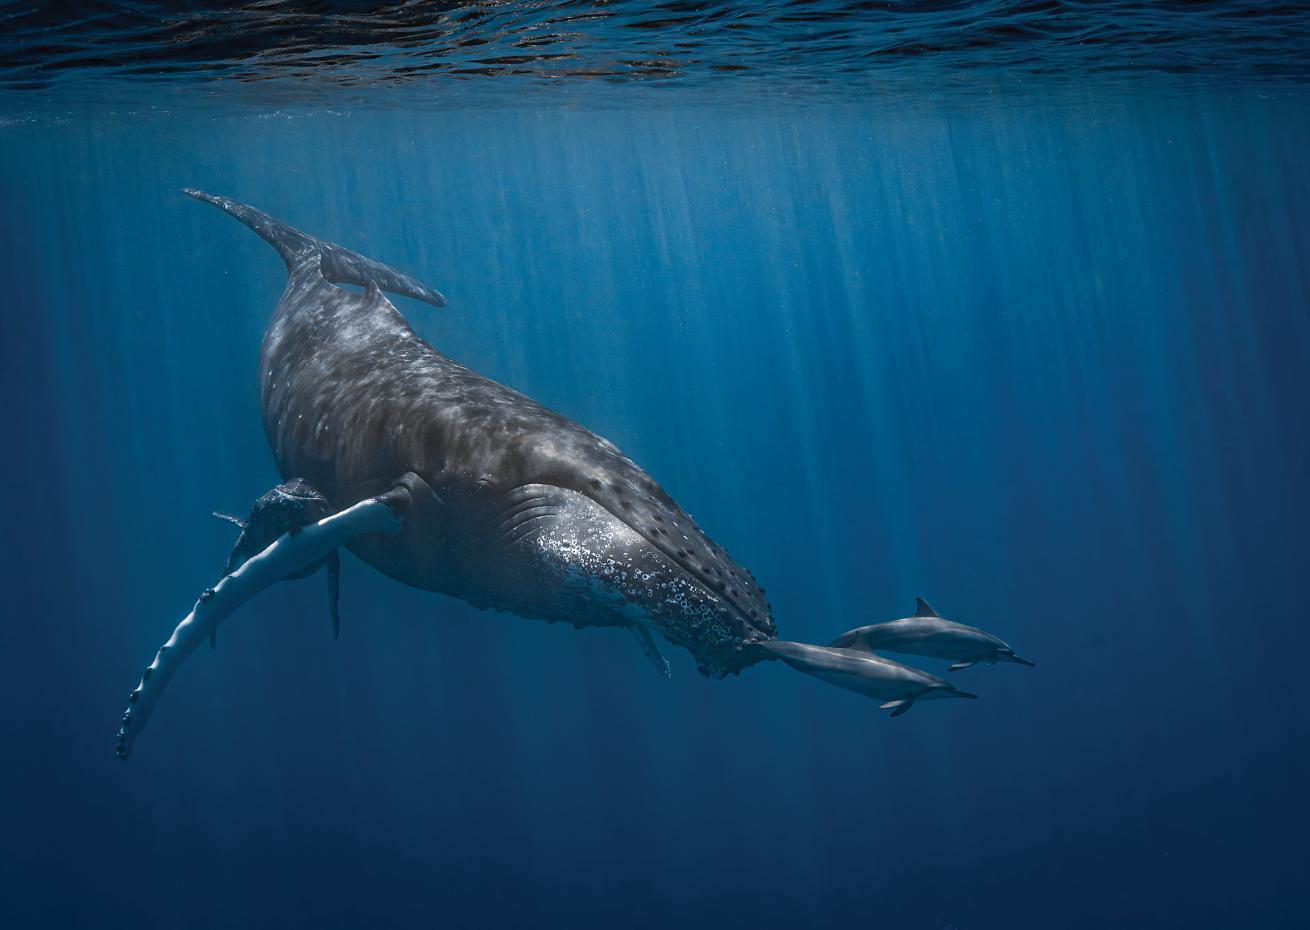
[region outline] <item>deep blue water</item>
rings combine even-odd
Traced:
[[[0,126],[0,273],[7,291],[0,344],[5,516],[0,668],[10,696],[0,803],[0,924],[22,927],[1201,927],[1299,927],[1307,856],[1307,517],[1310,513],[1310,101],[1298,77],[1237,65],[1238,80],[1019,81],[998,65],[986,94],[892,96],[714,101],[701,82],[540,87],[533,78],[443,107],[440,84],[334,108],[321,95],[258,106],[259,90],[127,83],[90,102],[73,92],[11,89]],[[142,667],[226,557],[233,534],[210,510],[240,511],[278,479],[259,424],[258,342],[286,275],[274,251],[239,224],[181,195],[184,185],[229,195],[417,275],[449,296],[444,311],[396,298],[411,323],[444,352],[591,426],[633,456],[768,588],[782,637],[821,644],[848,627],[906,615],[921,594],[948,616],[992,630],[1039,663],[956,672],[980,701],[928,703],[893,721],[872,702],[771,664],[716,682],[672,648],[673,681],[655,676],[629,636],[493,615],[394,583],[347,556],[341,641],[332,642],[321,578],[283,585],[242,609],[180,672],[127,765],[112,753],[118,718]]]

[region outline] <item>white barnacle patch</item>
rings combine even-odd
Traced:
[[[561,504],[553,519],[530,540],[538,570],[546,575],[543,584],[563,593],[575,624],[638,624],[658,630],[666,639],[701,655],[739,646],[743,641],[743,626],[725,602],[701,582],[615,515],[583,495],[552,487],[547,493]]]

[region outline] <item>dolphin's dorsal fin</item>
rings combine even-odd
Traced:
[[[872,654],[873,650],[864,632],[865,628],[856,628],[842,634],[828,644],[828,648],[836,648],[863,652]]]
[[[940,618],[940,616],[927,601],[920,597],[916,599],[916,617],[925,617]]]
[[[873,655],[874,651],[867,638],[863,636],[858,636],[843,648],[851,650]]]

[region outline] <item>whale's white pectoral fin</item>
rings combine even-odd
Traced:
[[[662,676],[667,679],[672,677],[668,661],[662,654],[651,632],[644,626],[634,625],[629,627],[642,649],[645,656]]]
[[[185,660],[236,609],[263,590],[332,553],[356,537],[377,532],[392,534],[400,530],[410,501],[408,489],[401,485],[379,497],[368,499],[300,529],[295,535],[282,535],[204,593],[145,670],[138,686],[131,692],[118,737],[117,755],[126,760],[137,736],[142,732],[168,681]]]
[[[916,617],[923,617],[936,618],[940,619],[940,616],[927,601],[920,597],[916,599]]]

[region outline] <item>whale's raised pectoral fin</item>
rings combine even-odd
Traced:
[[[129,694],[129,706],[122,718],[116,752],[121,759],[127,759],[135,740],[143,730],[168,681],[185,660],[225,618],[251,598],[281,580],[299,576],[306,567],[319,564],[352,540],[373,533],[395,534],[402,528],[410,505],[410,492],[402,483],[381,495],[368,499],[273,539],[264,549],[243,560],[237,568],[224,576],[213,588],[207,588],[145,670],[137,687]]]
[[[645,656],[662,676],[667,679],[672,677],[668,661],[662,654],[652,634],[646,627],[635,625],[629,627],[642,649]]]

